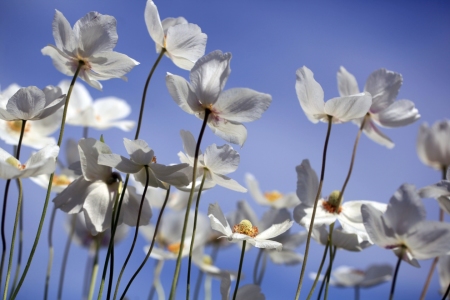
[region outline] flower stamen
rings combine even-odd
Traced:
[[[264,193],[264,197],[270,202],[272,203],[278,201],[276,200],[280,200],[283,196],[283,194],[277,191],[269,191],[271,192],[266,192]]]
[[[259,233],[257,227],[252,225],[252,223],[248,220],[243,220],[238,224],[233,226],[233,233],[238,233],[242,234],[247,235],[253,238]]]

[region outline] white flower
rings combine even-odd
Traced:
[[[138,62],[121,53],[112,51],[117,44],[118,36],[116,30],[116,19],[111,16],[99,14],[98,12],[90,12],[85,16],[76,22],[72,30],[69,23],[62,13],[56,10],[52,25],[53,29],[53,34],[56,45],[48,45],[41,50],[42,54],[50,56],[55,67],[64,74],[70,76],[74,75],[79,63],[83,63],[78,76],[95,89],[101,90],[102,86],[98,80],[105,80],[113,78],[121,78],[126,80],[125,74],[129,72],[135,66],[139,64]]]
[[[295,87],[300,104],[306,116],[311,122],[316,123],[320,121],[327,122],[330,115],[332,118],[332,123],[340,123],[347,122],[351,120],[363,117],[368,111],[372,102],[372,96],[368,93],[358,93],[330,99],[325,104],[324,99],[324,93],[322,87],[315,80],[312,71],[305,66],[304,66],[296,71],[296,83]]]
[[[365,84],[364,91],[370,93],[373,98],[372,104],[368,112],[368,119],[365,124],[363,130],[366,135],[374,141],[389,148],[394,147],[394,143],[378,129],[377,125],[388,128],[399,127],[408,125],[418,120],[420,116],[412,101],[408,100],[395,100],[403,81],[402,75],[385,69],[380,69],[375,71],[370,75]],[[341,66],[337,74],[338,88],[341,96],[349,96],[353,94],[359,93],[358,85],[354,76]],[[360,126],[364,118],[354,119],[354,123]]]
[[[234,180],[224,175],[235,171],[239,165],[240,159],[238,152],[233,149],[230,145],[217,146],[214,144],[209,146],[208,147],[203,155],[200,150],[199,154],[197,168],[197,176],[201,178],[206,171],[206,177],[203,189],[208,189],[213,187],[217,184],[229,189],[240,192],[246,192],[247,190]],[[181,162],[186,163],[193,167],[194,161],[196,142],[192,134],[188,131],[181,130],[180,132],[183,142],[183,147],[186,153],[180,152],[178,154]],[[192,177],[192,171],[186,168],[186,173]],[[190,187],[185,188],[190,190]]]
[[[391,198],[386,211],[384,214],[370,205],[362,205],[361,210],[365,227],[372,241],[377,245],[386,249],[392,249],[396,255],[400,257],[405,261],[414,266],[419,267],[417,260],[433,258],[445,254],[450,251],[450,224],[440,222],[426,221],[426,213],[420,198],[412,185],[403,184]]]
[[[231,229],[218,204],[214,204],[210,204],[208,210],[208,216],[210,219],[212,229],[221,232],[229,241],[233,242],[246,241],[250,244],[258,248],[276,249],[277,251],[281,250],[283,245],[280,243],[275,241],[269,240],[282,234],[292,227],[293,221],[286,220],[282,223],[273,225],[260,233],[258,232],[258,228],[252,224],[249,220],[243,220],[238,224],[234,225],[233,230]]]
[[[35,176],[42,174],[48,174],[53,173],[56,167],[56,158],[59,152],[59,147],[56,145],[49,145],[36,153],[32,154],[25,164],[23,164],[13,156],[4,150],[0,148],[0,178],[4,179],[23,178]]]
[[[239,288],[237,292],[236,299],[239,300],[266,300],[265,296],[261,293],[261,289],[258,285],[250,284],[249,285],[245,285]],[[222,300],[229,300],[230,298],[231,278],[230,274],[223,274],[221,277],[221,283],[220,288]]]
[[[430,128],[426,122],[421,125],[417,139],[417,152],[420,159],[424,164],[439,170],[445,169],[450,167],[450,120],[443,120],[435,123]]]
[[[6,103],[4,106],[3,102],[5,102],[5,103],[21,88],[18,84],[14,83],[12,84],[11,84],[5,89],[3,90],[2,91],[0,86],[0,103],[1,107],[6,106]]]
[[[339,249],[343,249],[349,251],[355,252],[359,252],[372,245],[372,243],[367,240],[363,240],[357,233],[348,232],[342,228],[337,226],[334,226],[332,238],[332,245]],[[320,244],[326,246],[329,242],[329,225],[324,224],[318,225],[314,224],[311,236]]]
[[[250,193],[255,201],[260,204],[270,206],[277,209],[286,208],[291,208],[296,206],[301,203],[295,193],[290,193],[285,195],[276,190],[272,191],[265,192],[264,195],[260,190],[258,182],[252,174],[247,173],[245,176],[245,181]]]
[[[447,169],[446,180],[443,180],[435,184],[421,188],[418,192],[421,198],[433,198],[437,199],[440,207],[446,212],[450,215],[450,168]]]
[[[269,106],[272,99],[270,95],[257,92],[253,90],[245,88],[235,88],[224,91],[222,91],[231,72],[230,67],[231,53],[224,54],[220,51],[216,50],[204,56],[197,61],[190,73],[190,83],[183,78],[179,76],[168,73],[166,77],[166,82],[169,92],[176,103],[186,112],[194,115],[200,119],[204,119],[205,113],[209,113],[207,124],[215,134],[228,142],[240,145],[242,147],[247,137],[247,129],[240,123],[254,121],[260,118],[262,114]]]
[[[115,127],[125,131],[129,131],[135,126],[135,122],[130,120],[121,120],[131,114],[131,109],[129,105],[125,100],[114,97],[99,98],[94,101],[85,86],[80,83],[75,83],[71,96],[67,113],[66,122],[68,124],[77,126],[90,127],[99,130],[110,129],[108,128]],[[70,81],[64,80],[57,85],[63,90],[68,90],[70,85]]]
[[[165,55],[169,57],[174,63],[174,64],[183,69],[190,70],[198,59],[205,54],[207,35],[202,33],[200,27],[195,24],[189,23],[182,17],[174,18],[166,18],[161,22],[157,8],[153,1],[149,0],[146,5],[145,12],[145,22],[150,35],[156,44],[156,50],[158,54],[165,48]]]

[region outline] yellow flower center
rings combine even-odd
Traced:
[[[203,263],[207,265],[211,265],[213,264],[213,260],[212,260],[211,256],[207,255],[204,255],[202,259]]]
[[[70,184],[71,182],[71,180],[65,175],[57,175],[55,174],[52,181],[53,185],[58,186],[66,186]]]
[[[266,192],[265,191],[264,196],[270,203],[275,202],[283,197],[283,194],[277,191],[269,191],[271,192]]]
[[[252,223],[248,220],[243,220],[238,224],[233,226],[233,233],[238,233],[247,235],[251,237],[255,237],[258,233],[258,229],[257,227],[252,225]]]
[[[181,243],[179,242],[175,243],[173,243],[167,246],[168,251],[169,251],[175,254],[178,254],[180,250],[180,247]]]
[[[23,121],[21,120],[14,120],[12,121],[8,121],[7,124],[8,128],[12,131],[19,133],[21,133],[20,132],[22,128]],[[30,124],[28,121],[25,126],[24,132],[28,132],[30,129]]]
[[[329,196],[327,200],[328,201],[323,201],[322,206],[325,210],[331,213],[337,213],[337,214],[341,213],[342,209],[343,208],[339,205],[341,204],[343,199],[339,200],[340,196],[340,191],[338,190],[334,190]]]
[[[15,167],[20,170],[24,170],[26,167],[26,165],[20,163],[15,157],[11,156],[6,159],[6,163],[10,164],[11,166]]]

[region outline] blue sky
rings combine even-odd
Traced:
[[[179,1],[156,1],[161,18],[183,16],[190,22],[198,24],[208,36],[207,53],[217,49],[232,53],[231,75],[225,88],[246,87],[273,95],[272,105],[260,120],[247,125],[248,138],[243,148],[233,146],[241,154],[241,164],[232,177],[244,185],[244,174],[250,172],[258,179],[263,190],[296,191],[295,166],[307,157],[315,170],[319,172],[326,124],[310,124],[301,109],[295,91],[295,71],[304,65],[311,69],[324,90],[326,99],[338,96],[336,74],[341,65],[356,76],[361,90],[369,73],[382,67],[403,74],[404,83],[397,98],[413,100],[422,117],[419,121],[407,127],[383,131],[396,143],[395,149],[389,150],[363,137],[360,142],[353,174],[345,196],[345,200],[373,200],[387,203],[397,188],[405,182],[421,187],[438,181],[441,174],[421,164],[417,156],[415,146],[419,126],[423,122],[433,123],[448,117],[450,110],[448,95],[448,75],[450,71],[450,6],[444,1],[226,1]],[[41,88],[67,78],[54,68],[49,57],[44,57],[39,50],[48,44],[54,44],[51,25],[55,9],[61,11],[72,25],[89,11],[96,11],[116,17],[119,39],[115,51],[124,53],[141,63],[128,74],[128,83],[117,79],[103,82],[103,92],[88,88],[94,99],[113,95],[128,101],[133,109],[129,119],[137,119],[141,94],[146,77],[157,56],[153,43],[147,31],[143,16],[145,1],[30,1],[18,0],[0,2],[0,84],[2,89],[15,82],[22,86],[36,85]],[[182,148],[179,130],[189,130],[197,137],[202,122],[178,108],[167,91],[164,80],[166,72],[188,77],[188,72],[177,68],[166,57],[158,67],[150,86],[141,137],[155,150],[159,163],[174,163],[178,161],[177,154]],[[323,195],[341,187],[347,172],[357,128],[353,123],[334,126],[331,136]],[[269,269],[264,280],[263,291],[269,299],[290,299],[295,293],[300,267],[275,266],[269,262]],[[28,255],[44,198],[44,192],[30,182],[25,182],[25,256]],[[21,295],[25,298],[42,292],[47,258],[46,239],[46,225],[37,253]],[[407,265],[401,265],[397,291],[398,299],[419,294],[431,261],[424,261],[420,270]],[[334,265],[347,264],[363,268],[372,263],[396,263],[395,255],[374,246],[359,254],[339,252]],[[78,299],[87,251],[73,246],[66,280],[65,299]],[[249,194],[239,194],[219,187],[205,194],[200,207],[205,212],[209,203],[218,201],[225,213],[234,210],[237,200],[246,199],[261,216],[265,210],[252,200]],[[91,136],[98,137],[102,134],[115,153],[124,153],[122,137],[133,138],[134,131],[127,133],[113,129],[103,132],[91,130]],[[151,261],[130,290],[130,299],[146,299],[151,278]],[[61,226],[55,229],[56,249],[51,295],[55,295],[61,254],[67,236]],[[237,266],[239,253],[236,246],[219,255],[218,266]],[[388,297],[389,285],[385,284],[370,291],[362,291],[362,298]],[[250,269],[258,251],[250,251],[246,257],[244,267],[250,271],[241,284],[251,283]],[[425,200],[429,220],[437,220],[438,208],[434,200]],[[163,274],[167,291],[173,272],[173,264],[166,263]],[[202,149],[213,143],[225,143],[207,130]],[[316,272],[320,258],[318,254],[309,260],[306,272]],[[68,127],[65,137],[80,138],[83,130],[78,127]],[[332,298],[352,296],[352,290],[332,289]],[[429,299],[438,298],[436,274],[428,294]],[[137,250],[128,271],[136,268],[142,253]],[[15,194],[11,193],[8,214],[13,216]],[[127,252],[128,240],[119,246],[118,251]],[[322,253],[321,247],[313,244],[312,253]],[[8,151],[12,148],[0,141],[0,146]],[[59,211],[57,221],[62,222],[65,216]],[[32,151],[27,147],[21,157],[25,157]],[[141,239],[136,248],[141,249],[144,243]],[[306,280],[304,295],[311,282]],[[185,281],[180,279],[180,291]],[[296,223],[294,230],[302,230]]]

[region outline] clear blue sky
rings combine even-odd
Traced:
[[[389,150],[362,137],[353,174],[345,196],[345,200],[373,200],[387,203],[397,188],[405,182],[421,187],[438,181],[441,174],[423,165],[417,158],[415,143],[419,126],[423,122],[431,123],[449,117],[450,31],[450,6],[444,1],[228,1],[178,1],[156,1],[161,18],[183,16],[190,22],[198,24],[208,36],[207,52],[219,49],[233,54],[231,65],[232,73],[225,88],[247,87],[273,95],[272,105],[259,121],[247,125],[248,137],[246,144],[240,150],[241,162],[238,171],[230,175],[244,185],[244,173],[251,172],[258,179],[263,190],[296,191],[295,167],[305,158],[309,158],[314,169],[319,172],[326,124],[310,124],[301,109],[295,91],[295,70],[304,65],[311,69],[324,90],[326,99],[338,96],[336,74],[341,65],[356,76],[361,90],[369,73],[381,67],[401,73],[405,79],[398,98],[414,101],[422,117],[418,122],[407,127],[383,131],[396,143],[395,149]],[[119,39],[115,51],[124,53],[141,63],[128,74],[129,82],[116,79],[103,82],[103,92],[88,88],[94,99],[113,95],[128,101],[134,110],[129,118],[136,120],[144,81],[157,56],[144,22],[145,1],[55,1],[33,1],[17,0],[0,2],[0,84],[3,89],[13,82],[23,86],[35,85],[41,88],[67,78],[54,68],[50,58],[42,56],[40,49],[54,42],[51,26],[55,8],[61,11],[72,25],[89,11],[96,11],[116,17]],[[178,161],[176,154],[182,147],[179,130],[189,130],[196,136],[202,123],[178,108],[167,91],[164,80],[166,71],[187,77],[189,73],[175,67],[166,57],[157,69],[150,87],[141,137],[154,149],[161,163],[174,163]],[[341,187],[347,171],[357,127],[351,123],[333,127],[323,194]],[[269,299],[291,299],[295,293],[300,266],[290,267],[275,266],[270,263],[264,282],[263,291]],[[25,256],[28,256],[45,193],[30,182],[25,182]],[[45,271],[47,262],[46,225],[30,274],[20,295],[24,298],[43,293]],[[420,270],[405,264],[401,266],[397,292],[398,299],[417,297],[431,261],[424,261]],[[358,254],[338,253],[335,266],[345,264],[362,267],[378,262],[395,264],[397,258],[388,251],[374,246]],[[87,251],[73,247],[64,291],[68,299],[78,299]],[[205,194],[200,208],[205,211],[209,203],[218,201],[225,213],[231,211],[238,200],[246,199],[261,216],[265,208],[258,207],[248,194],[240,194],[219,187]],[[134,134],[112,129],[104,132],[90,131],[94,138],[103,133],[106,141],[116,153],[124,153],[122,137],[132,138]],[[57,278],[66,236],[61,226],[55,229],[56,252],[51,294],[56,295]],[[150,280],[150,262],[129,293],[130,299],[146,299]],[[234,247],[219,255],[218,266],[238,266],[238,249]],[[377,299],[388,295],[390,285],[384,284],[370,292],[362,290],[362,298]],[[246,257],[247,276],[241,284],[251,283],[251,270],[257,251],[251,251]],[[425,199],[429,219],[436,220],[438,215],[437,203]],[[140,260],[143,243],[140,239],[129,271],[134,270]],[[166,263],[163,274],[167,291],[173,272],[173,264]],[[352,297],[352,290],[332,289],[332,298]],[[69,127],[65,136],[79,139],[83,131],[80,127]],[[213,143],[224,144],[208,130],[202,148]],[[428,294],[429,299],[438,298],[436,274]],[[318,255],[309,260],[307,272],[317,271],[319,259]],[[8,214],[12,215],[15,196],[11,193]],[[127,253],[126,241],[118,248],[117,253]],[[320,246],[313,245],[313,253],[322,253]],[[0,141],[0,146],[8,151],[12,148]],[[31,150],[26,148],[21,157],[26,157]],[[63,221],[63,214],[58,212],[57,221]],[[306,279],[305,291],[312,283]],[[296,223],[294,230],[301,230]],[[180,287],[185,283],[182,276]],[[12,224],[11,216],[7,224]]]

